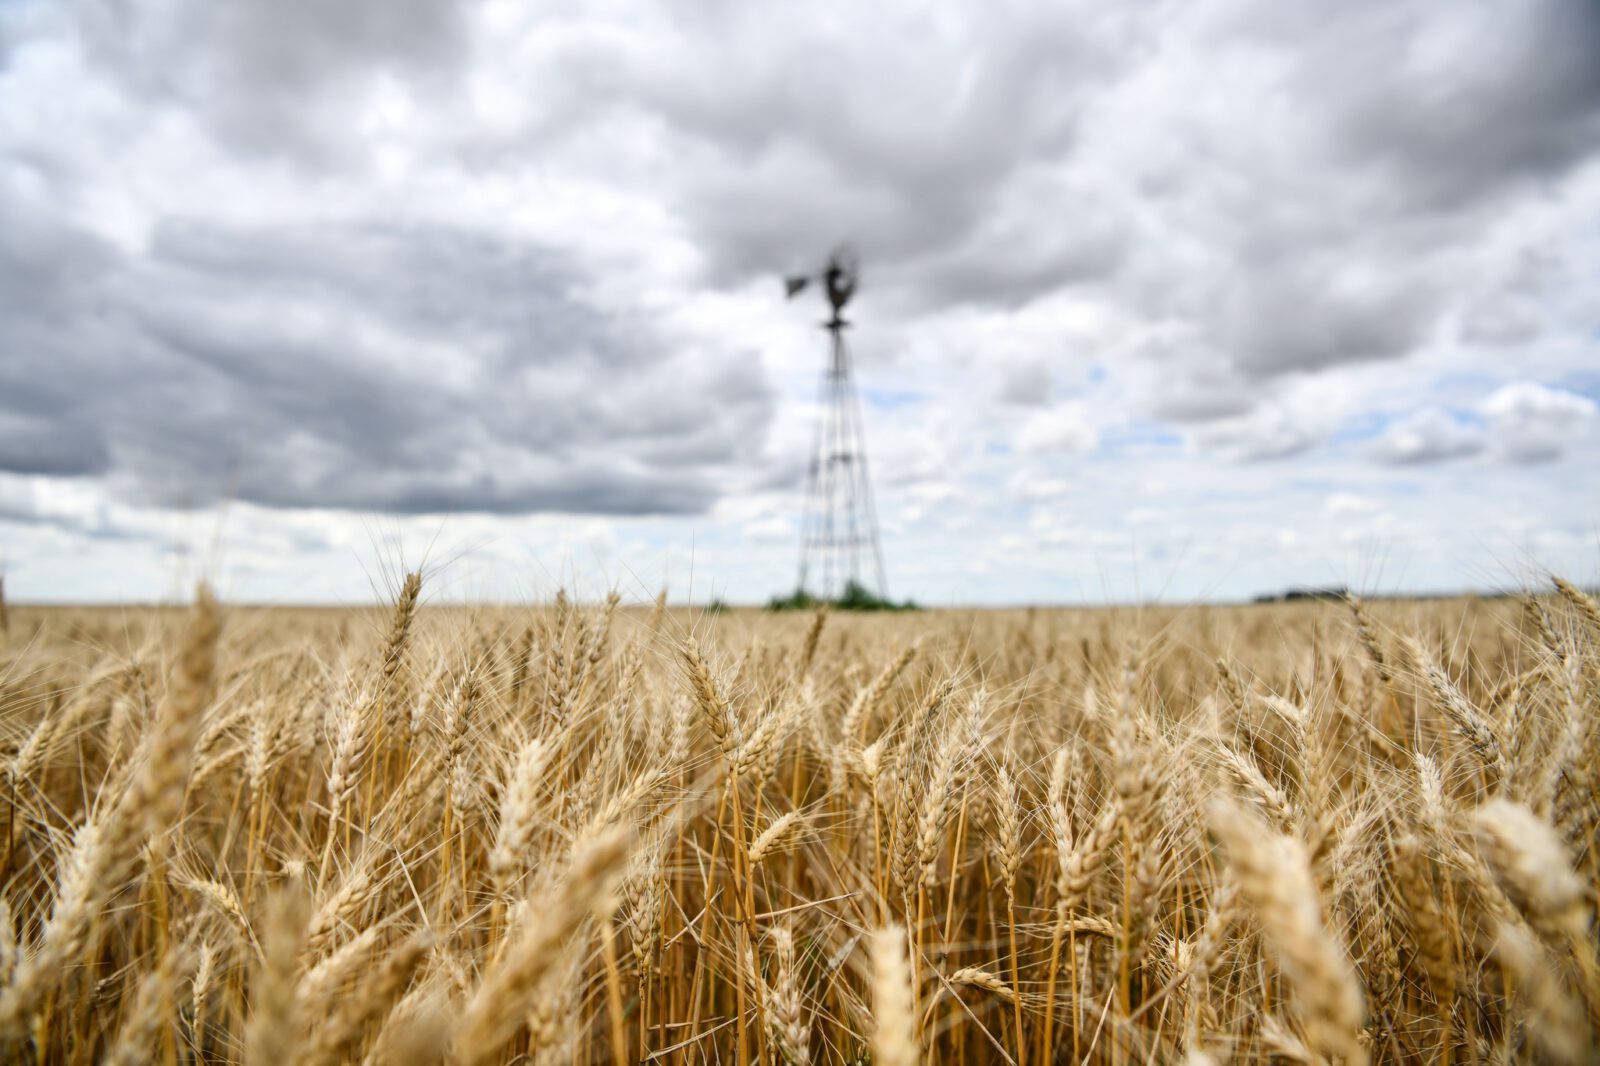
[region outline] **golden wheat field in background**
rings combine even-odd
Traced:
[[[1570,584],[1524,599],[1127,609],[804,615],[568,602],[518,609],[433,607],[414,576],[380,609],[229,608],[202,591],[190,609],[11,609],[1,647],[0,1058],[67,1063],[705,1063],[1568,1062],[1593,1060],[1600,1001],[1595,925],[1600,609]]]

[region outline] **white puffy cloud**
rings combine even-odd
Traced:
[[[1066,403],[1032,412],[1023,419],[1016,432],[1015,441],[1017,450],[1025,454],[1078,453],[1093,450],[1098,440],[1098,432],[1092,423],[1090,414],[1081,404]]]
[[[1488,416],[1496,447],[1513,462],[1526,463],[1553,460],[1570,448],[1581,445],[1594,426],[1597,410],[1596,402],[1583,396],[1531,382],[1517,382],[1500,388],[1483,402],[1482,411]]]
[[[1324,510],[1331,516],[1338,518],[1365,518],[1380,512],[1383,506],[1379,501],[1363,496],[1346,492],[1340,492],[1329,495],[1324,504]]]
[[[1203,451],[1213,453],[1232,460],[1245,462],[1284,459],[1303,453],[1314,447],[1316,440],[1314,429],[1292,412],[1282,407],[1257,409],[1248,415],[1211,422],[1195,432],[1193,438]]]
[[[1485,448],[1485,433],[1480,425],[1467,423],[1436,407],[1429,407],[1398,420],[1386,430],[1376,443],[1375,454],[1384,461],[1396,464],[1424,464],[1478,454]]]

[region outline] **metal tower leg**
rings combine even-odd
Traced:
[[[799,575],[799,589],[824,599],[836,599],[853,583],[880,597],[888,596],[865,446],[859,400],[854,386],[849,350],[843,334],[849,324],[836,314],[825,326],[830,336],[830,359],[821,387],[812,454],[808,472]],[[865,579],[862,555],[870,551],[873,581]]]

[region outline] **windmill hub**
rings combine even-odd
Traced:
[[[838,251],[831,257],[823,276],[828,298],[836,318],[853,295],[858,281],[859,271],[859,261],[853,250],[846,248]]]

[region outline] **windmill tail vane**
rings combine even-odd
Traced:
[[[784,281],[790,299],[804,291],[813,280],[823,282],[833,315],[823,324],[829,335],[829,359],[822,378],[812,449],[807,474],[805,509],[803,513],[798,590],[831,601],[855,589],[887,599],[887,589],[858,398],[851,370],[851,353],[844,334],[850,324],[842,318],[842,309],[853,295],[859,280],[859,266],[854,251],[846,247],[835,252],[820,275],[791,276]]]

